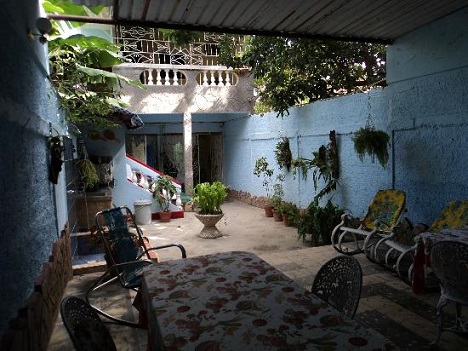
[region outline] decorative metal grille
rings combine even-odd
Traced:
[[[176,46],[167,36],[153,28],[134,27],[122,26],[116,26],[116,34],[115,42],[121,46],[121,54],[134,63],[164,64],[179,65],[197,65],[214,66],[218,65],[219,50],[218,45],[220,35],[213,33],[204,33],[204,37],[203,42],[196,42],[183,47]],[[238,38],[240,48],[243,42],[242,36]]]

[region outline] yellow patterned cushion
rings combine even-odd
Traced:
[[[433,232],[437,232],[445,228],[459,228],[464,226],[468,226],[468,200],[460,201],[455,200],[450,202],[444,209],[442,213],[433,223],[429,229],[429,231]]]
[[[402,191],[390,189],[385,190],[379,190],[369,206],[368,211],[362,223],[363,227],[368,230],[374,229],[374,222],[379,219],[379,230],[385,231],[389,231],[395,226],[399,219],[401,214],[405,207],[406,194]]]

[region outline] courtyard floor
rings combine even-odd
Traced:
[[[237,201],[228,201],[223,206],[224,217],[217,225],[223,236],[217,239],[202,239],[197,236],[203,225],[194,217],[194,212],[186,212],[184,218],[174,219],[167,223],[156,221],[140,227],[153,246],[169,243],[181,243],[186,249],[189,257],[219,252],[236,250],[253,252],[310,290],[314,276],[322,264],[339,254],[330,246],[310,247],[309,243],[297,239],[297,229],[265,217],[263,210]],[[363,255],[355,255],[362,267],[364,275],[361,299],[355,319],[371,328],[374,328],[389,339],[402,350],[431,350],[430,344],[436,333],[436,306],[439,295],[437,291],[417,295],[412,292],[411,286],[407,285],[393,273],[370,261]],[[146,330],[107,323],[119,351],[129,350],[142,351],[146,350]],[[96,303],[114,308],[114,312],[137,318],[136,311],[131,304],[134,294],[117,286],[110,286],[107,294],[103,295]],[[76,267],[78,272],[68,284],[65,294],[83,297],[87,287],[101,274],[87,269],[96,267],[100,263],[92,261]],[[59,316],[49,346],[48,351],[62,351],[74,349]],[[468,349],[468,338],[448,332],[443,332],[439,350],[459,350]],[[159,258],[165,260],[180,258],[180,253],[174,249],[168,249],[158,252]],[[454,313],[454,305],[446,308],[447,313]]]

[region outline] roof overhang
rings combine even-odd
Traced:
[[[75,3],[89,6],[100,5],[112,6],[112,17],[107,19],[87,17],[81,18],[53,15],[49,18],[123,25],[230,33],[300,37],[323,39],[388,43],[407,33],[468,6],[468,0],[316,0],[312,1],[296,0],[142,0],[135,1],[120,0],[71,0]]]

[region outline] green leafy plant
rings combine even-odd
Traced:
[[[290,148],[289,139],[286,137],[282,137],[280,141],[276,144],[275,155],[275,157],[280,168],[281,170],[284,166],[286,168],[288,172],[290,171],[292,159],[292,154]]]
[[[176,194],[177,190],[176,186],[172,182],[173,178],[167,175],[160,175],[152,184],[150,188],[153,190],[153,197],[157,202],[163,212],[169,211],[169,207],[172,197]]]
[[[276,178],[276,182],[273,185],[273,193],[270,199],[269,198],[269,203],[274,209],[279,210],[281,206],[283,197],[284,195],[283,184],[285,177],[283,174],[279,174]]]
[[[206,182],[197,184],[193,192],[193,201],[199,208],[199,214],[218,214],[222,213],[221,205],[225,200],[227,196],[227,188],[222,182],[216,181],[212,183]]]
[[[314,189],[317,191],[319,185],[319,181],[322,180],[325,184],[323,188],[318,192],[314,198],[314,201],[319,201],[324,196],[335,190],[338,184],[339,171],[338,162],[338,156],[336,149],[335,132],[331,131],[329,136],[330,142],[327,146],[325,145],[320,146],[319,150],[313,152],[314,159],[300,158],[295,159],[291,162],[294,169],[293,174],[295,175],[297,171],[297,167],[301,169],[303,179],[306,180],[310,169],[313,169],[313,177]]]
[[[90,160],[85,158],[86,159],[81,159],[76,162],[76,167],[80,176],[85,190],[87,189],[91,189],[99,183],[99,178],[97,173],[96,166]]]
[[[257,176],[257,177],[261,177],[263,178],[262,185],[266,191],[266,195],[267,199],[270,199],[271,195],[272,187],[272,179],[274,171],[272,168],[269,168],[269,164],[266,158],[267,157],[261,157],[256,160],[253,172],[253,174]]]
[[[298,221],[298,237],[303,239],[304,241],[307,234],[311,234],[311,245],[314,246],[331,244],[331,235],[333,228],[341,221],[341,215],[345,212],[329,200],[325,206],[321,207],[315,199],[309,205],[306,212],[301,215]]]
[[[99,129],[115,126],[120,122],[114,116],[114,108],[127,106],[119,98],[119,91],[123,83],[143,87],[139,80],[133,80],[121,75],[112,72],[112,67],[126,61],[120,54],[120,47],[107,40],[92,36],[75,35],[69,36],[71,28],[81,25],[74,22],[52,21],[53,29],[49,42],[50,79],[60,98],[60,104],[67,114],[67,121],[77,125],[91,125]],[[103,6],[90,7],[82,6],[59,0],[48,0],[43,3],[44,8],[47,13],[59,13],[73,15],[97,16],[101,11],[105,10]]]
[[[279,205],[279,210],[283,216],[283,220],[287,216],[291,225],[296,225],[298,217],[299,211],[296,205],[292,203],[288,202],[282,202],[280,206]]]
[[[389,159],[388,149],[390,138],[386,132],[381,130],[376,130],[374,126],[370,123],[367,123],[366,126],[361,128],[355,132],[352,139],[354,143],[354,148],[361,162],[365,159],[366,155],[371,157],[372,162],[375,162],[375,157],[383,167],[386,167]]]

